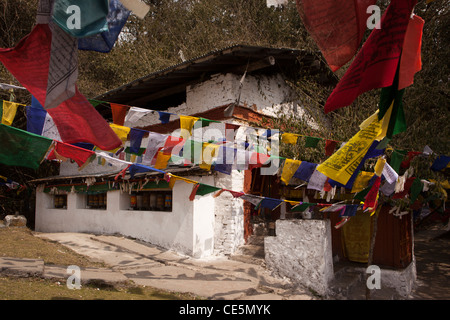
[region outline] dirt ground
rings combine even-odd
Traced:
[[[434,230],[425,230],[415,233],[414,252],[416,260],[417,278],[417,285],[413,293],[413,299],[422,300],[450,300],[450,231],[440,235]]]

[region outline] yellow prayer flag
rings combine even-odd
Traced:
[[[181,137],[186,140],[190,137],[192,133],[192,129],[196,121],[200,119],[199,118],[190,116],[185,116],[181,115],[180,118],[180,127],[181,131],[180,136]]]
[[[282,170],[281,180],[287,185],[288,185],[290,180],[296,172],[302,161],[290,159],[286,159]]]
[[[110,124],[111,129],[112,129],[121,140],[123,142],[127,141],[128,135],[131,129],[131,128],[114,124]]]
[[[7,101],[3,101],[2,123],[3,124],[10,126],[11,126],[15,117],[17,110],[17,108],[20,104],[12,102]]]
[[[359,192],[363,190],[367,187],[370,180],[374,175],[375,174],[371,172],[361,171],[358,175],[355,180],[352,188],[351,193],[355,193]]]
[[[172,155],[170,154],[164,154],[164,153],[160,151],[157,155],[156,162],[154,166],[155,169],[157,169],[161,170],[167,168],[168,163]]]
[[[346,185],[348,181],[353,174],[374,141],[383,139],[386,134],[388,125],[392,111],[392,105],[381,120],[378,120],[378,111],[363,122],[360,126],[360,131],[354,136],[342,147],[324,162],[317,166],[316,170],[320,172],[329,178],[342,184]]]
[[[281,138],[283,143],[292,144],[296,144],[298,139],[299,135],[290,133],[283,133]]]
[[[383,158],[379,158],[376,163],[375,166],[374,170],[376,175],[380,177],[382,173],[384,166],[386,163],[386,159]]]
[[[217,151],[219,147],[220,146],[212,143],[204,143],[202,147],[202,159],[199,165],[200,168],[206,170],[210,171],[213,159],[217,153]]]
[[[172,187],[174,186],[176,181],[180,180],[185,182],[187,183],[196,184],[199,182],[189,179],[185,178],[171,174],[170,173],[170,177],[169,186],[170,188],[174,188]]]

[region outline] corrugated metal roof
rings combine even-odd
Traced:
[[[186,86],[208,79],[211,75],[220,73],[238,71],[243,73],[246,66],[266,58],[271,57],[275,58],[275,65],[269,66],[264,70],[268,73],[270,69],[279,71],[284,68],[291,72],[297,64],[298,59],[312,63],[314,59],[313,55],[302,50],[287,48],[276,48],[241,45],[235,45],[222,49],[212,51],[206,54],[149,74],[94,98],[98,100],[147,108],[151,102],[156,101],[172,94],[181,93],[185,93]]]

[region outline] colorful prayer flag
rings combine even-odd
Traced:
[[[398,89],[400,90],[413,84],[415,73],[419,72],[422,66],[421,57],[421,48],[423,28],[425,22],[422,18],[416,15],[414,15],[409,21],[404,40],[400,62],[399,75],[399,80]]]
[[[302,161],[289,159],[286,159],[282,170],[281,181],[286,185],[290,184],[289,183],[289,182],[296,172],[300,165],[301,165]]]
[[[16,166],[25,167],[33,169],[37,169],[50,147],[53,141],[50,139],[9,126],[0,123],[0,163],[10,166]]]
[[[111,111],[112,111],[113,123],[117,125],[124,126],[125,118],[128,112],[128,107],[122,104],[110,103]]]
[[[87,1],[81,0],[54,0],[53,15],[53,20],[60,28],[73,37],[78,37],[80,38],[94,35],[108,30],[107,16],[109,11],[109,4],[108,0],[91,0]]]
[[[297,0],[297,8],[304,24],[309,33],[321,51],[325,59],[333,72],[337,70],[351,59],[355,55],[362,40],[366,26],[366,22],[369,17],[367,10],[368,6],[375,4],[377,0],[345,0],[341,1],[325,0],[320,1],[312,0]]]
[[[28,36],[22,39],[14,48],[0,49],[0,60],[16,79],[38,100],[42,106],[45,102],[47,90],[52,35],[48,25],[44,24],[37,24]],[[111,150],[121,145],[120,139],[114,133],[104,119],[77,89],[75,95],[62,103],[56,108],[48,109],[49,114],[51,115],[58,129],[62,141],[66,143],[86,142],[91,143],[104,150]]]
[[[108,30],[92,36],[80,38],[78,40],[78,50],[87,50],[99,52],[106,53],[110,52],[118,38],[118,37],[130,14],[130,11],[125,8],[122,3],[118,0],[109,0],[109,11],[106,19],[108,27]]]
[[[411,14],[417,0],[399,0],[392,1],[383,15],[379,29],[375,28],[370,35],[348,69],[335,88],[327,100],[324,108],[326,113],[349,105],[361,94],[372,89],[391,86],[393,83],[398,66],[402,50],[405,35]],[[337,32],[342,32],[338,28]]]
[[[2,112],[1,122],[2,124],[10,126],[13,122],[16,115],[17,109],[20,104],[12,102],[7,101],[3,101]]]

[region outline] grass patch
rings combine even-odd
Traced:
[[[25,227],[4,227],[0,229],[0,256],[3,257],[26,258],[33,259],[42,259],[46,265],[76,265],[82,267],[105,267],[105,264],[89,260],[88,258],[73,251],[59,243],[39,238],[34,236],[31,230]]]
[[[0,275],[0,300],[194,300],[199,298],[190,294],[163,291],[155,288],[136,285],[132,282],[117,284],[111,284],[100,281],[92,281],[84,285],[78,290],[72,290],[67,288],[65,279],[57,280],[43,279],[35,277],[28,278],[8,277]],[[98,267],[102,268],[109,267],[105,264],[93,261],[56,242],[36,237],[30,229],[23,227],[0,227],[0,257],[24,258],[33,259],[42,259],[46,265],[76,265],[80,267]]]
[[[136,286],[132,284],[112,286],[105,286],[93,284],[83,285],[80,290],[74,289],[68,289],[64,281],[59,281],[36,278],[26,278],[0,277],[0,300],[193,300],[197,298],[188,294],[166,292],[153,288]]]

